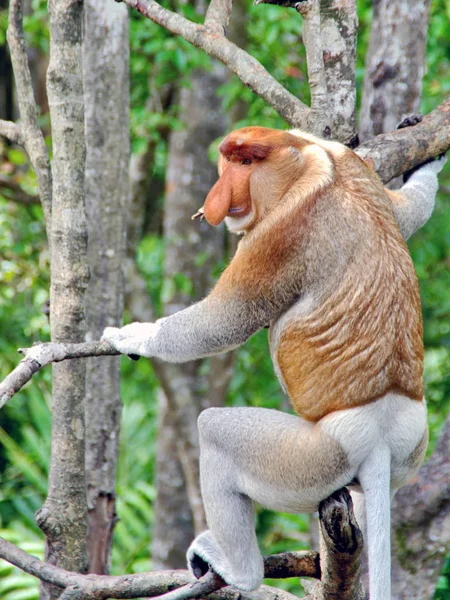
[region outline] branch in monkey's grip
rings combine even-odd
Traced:
[[[92,598],[92,599],[152,597],[167,600],[185,600],[192,598],[204,597],[226,586],[225,582],[209,571],[200,581],[192,582],[192,575],[186,571],[180,570],[153,572],[114,576],[90,574],[84,575],[65,570],[56,566],[48,564],[27,553],[0,537],[0,557],[25,572],[46,582],[65,590],[62,597],[69,600]],[[259,591],[248,594],[244,592],[238,592],[231,587],[211,597],[220,600],[294,600],[294,596],[286,592],[263,586]],[[290,576],[303,576],[303,571],[292,572]],[[317,554],[304,552],[299,554]],[[279,555],[282,562],[284,555]],[[271,572],[266,573],[270,576]]]
[[[430,158],[418,164],[404,173],[403,174],[403,183],[406,183],[414,173],[422,167],[444,157],[446,153],[444,152],[435,157]],[[405,117],[397,127],[398,130],[403,129],[414,126],[423,121],[423,115],[419,113],[415,113]]]
[[[33,375],[43,367],[54,362],[60,362],[67,359],[82,358],[98,356],[115,356],[121,354],[106,341],[97,341],[74,344],[75,343],[56,343],[52,342],[44,343],[38,343],[29,348],[22,348],[17,351],[25,356],[17,367],[0,383],[0,408],[11,398],[31,379]]]

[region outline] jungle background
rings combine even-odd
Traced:
[[[286,123],[262,100],[201,51],[132,11],[130,15],[130,71],[131,191],[127,222],[125,321],[150,319],[173,312],[205,294],[233,252],[235,242],[224,233],[190,221],[190,215],[201,205],[216,176],[217,143],[229,129],[252,124],[285,129]],[[123,403],[117,476],[117,513],[111,557],[111,573],[139,572],[156,568],[183,568],[185,550],[195,532],[195,492],[187,481],[182,459],[192,453],[192,424],[201,409],[212,405],[257,406],[290,410],[275,378],[267,347],[267,333],[263,330],[232,355],[184,366],[163,366],[143,359],[136,363],[122,358],[120,393]],[[16,366],[18,348],[49,339],[49,256],[45,227],[34,174],[21,147],[0,141],[0,380]],[[44,540],[34,516],[46,499],[51,438],[51,370],[44,370],[0,412],[0,535],[39,557],[44,555]],[[433,450],[450,408],[450,172],[448,165],[440,178],[440,191],[434,217],[408,242],[421,284],[425,332],[425,380],[431,432],[430,455]],[[231,35],[295,95],[307,101],[309,94],[299,15],[275,6],[256,7],[246,0],[236,1]],[[427,114],[450,93],[450,2],[432,0],[420,112]],[[45,84],[48,55],[49,28],[46,2],[31,0],[24,20],[35,93],[40,110],[40,123],[50,148],[50,129]],[[258,535],[263,554],[314,546],[313,525],[308,516],[280,514],[261,509],[258,514]],[[14,120],[18,113],[6,43],[7,5],[0,10],[0,118]],[[6,600],[31,600],[39,596],[37,581],[0,560],[0,597]],[[366,0],[358,2],[359,17],[357,91],[361,98],[373,5]],[[201,0],[184,2],[173,0],[166,5],[198,22],[206,10]],[[450,559],[436,579],[435,600],[450,600]],[[297,581],[277,583],[300,595]]]

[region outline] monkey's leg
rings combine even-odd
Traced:
[[[201,450],[200,465],[202,494],[210,530],[200,535],[193,543],[188,552],[189,566],[197,577],[210,566],[229,583],[243,590],[258,588],[263,578],[263,562],[258,548],[254,527],[253,499],[272,509],[290,512],[310,512],[316,510],[319,502],[352,479],[356,469],[350,466],[340,445],[330,436],[323,433],[321,428],[294,416],[266,409],[235,408],[231,409],[210,409],[203,412],[199,419],[200,446]]]

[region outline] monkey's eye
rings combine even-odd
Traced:
[[[252,163],[251,159],[245,158],[247,159],[242,160],[241,164],[244,165],[248,165]]]
[[[226,156],[225,159],[227,162],[230,162],[231,158],[230,160],[230,156]]]

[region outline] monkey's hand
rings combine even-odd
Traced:
[[[434,159],[430,159],[408,171],[403,174],[403,179],[404,183],[408,182],[410,178],[414,175],[420,175],[418,174],[427,175],[437,175],[443,168],[447,162],[447,158],[445,154],[443,154]]]
[[[104,331],[101,339],[107,341],[117,350],[122,354],[144,356],[149,357],[154,356],[152,349],[152,341],[156,336],[160,328],[159,323],[142,323],[136,322],[121,328],[107,327]]]

